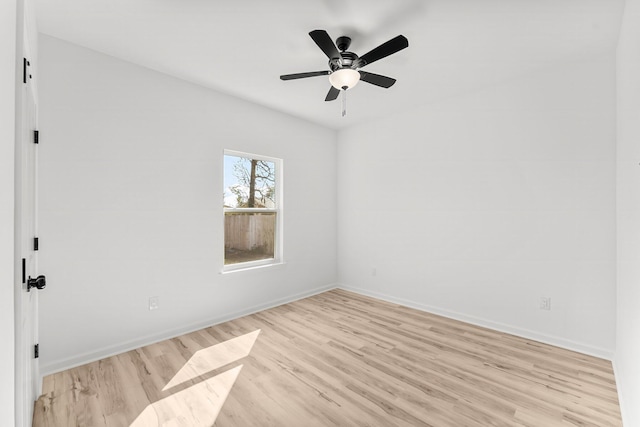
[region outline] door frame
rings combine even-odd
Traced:
[[[36,40],[29,40],[29,25],[27,21],[27,6],[24,1],[18,1],[16,49],[17,62],[16,83],[16,107],[15,156],[14,249],[15,263],[14,286],[15,370],[14,385],[15,423],[16,427],[31,427],[35,401],[41,392],[41,381],[38,370],[38,361],[34,356],[33,345],[37,339],[37,302],[38,296],[36,290],[27,291],[26,278],[37,276],[37,253],[33,245],[37,230],[37,175],[36,170],[37,146],[34,142],[34,132],[37,128],[37,95],[35,85],[35,64],[31,49]],[[25,274],[23,275],[23,259],[27,260]],[[22,58],[27,58],[29,66],[24,70],[26,63]]]

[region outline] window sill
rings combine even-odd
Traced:
[[[234,274],[232,273],[244,272],[263,269],[276,268],[278,269],[283,267],[287,263],[283,262],[277,262],[273,263],[260,265],[241,267],[226,269],[223,268],[220,272],[221,275]]]

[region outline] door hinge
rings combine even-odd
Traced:
[[[33,76],[29,73],[30,61],[29,61],[25,58],[23,58],[23,83],[26,84],[28,78],[31,79],[32,77]]]
[[[26,282],[26,259],[24,258],[22,258],[22,284],[25,284]]]
[[[39,344],[35,344],[34,347],[34,358],[39,358]]]
[[[33,245],[33,249],[34,251],[38,251],[39,249],[39,239],[38,237],[34,237]]]
[[[34,130],[34,136],[33,141],[35,144],[39,144],[39,130]]]

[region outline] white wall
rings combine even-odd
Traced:
[[[607,57],[581,63],[556,64],[551,68],[467,95],[346,130],[338,136],[338,214],[339,282],[343,285],[382,298],[605,357],[613,356],[615,331],[615,58]],[[552,298],[552,311],[539,310],[539,298],[544,296]]]
[[[15,142],[16,34],[17,0],[0,2],[0,166],[0,379],[0,424],[9,426],[15,423],[14,396],[14,231],[14,146]]]
[[[616,376],[625,426],[640,426],[640,335],[640,0],[627,0],[617,53],[618,89],[617,200],[617,248],[618,266],[617,343],[615,359]]]
[[[333,286],[336,281],[336,132],[46,36],[40,37],[40,191],[40,270],[47,274],[47,289],[40,294],[41,369],[45,373],[204,325]],[[223,257],[222,186],[222,155],[225,148],[284,159],[284,266],[220,275]],[[148,297],[159,296],[160,310],[148,311]]]

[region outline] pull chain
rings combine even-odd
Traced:
[[[342,117],[345,117],[346,115],[346,98],[347,86],[343,86],[342,91]]]

